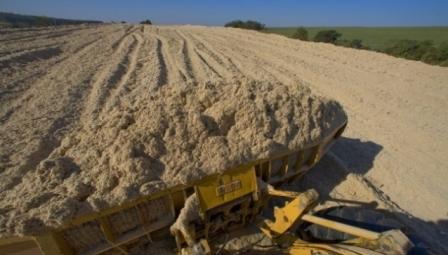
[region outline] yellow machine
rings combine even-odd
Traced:
[[[317,143],[294,151],[287,151],[267,159],[261,159],[215,175],[209,176],[188,185],[180,185],[129,201],[118,206],[78,217],[57,229],[50,230],[37,236],[15,237],[0,239],[0,254],[12,254],[16,255],[33,254],[55,255],[98,254],[141,254],[150,249],[159,241],[172,240],[172,252],[180,254],[215,254],[221,252],[215,248],[214,239],[231,230],[244,229],[250,224],[254,224],[275,244],[273,249],[264,250],[264,254],[405,254],[413,245],[404,234],[397,230],[378,233],[343,224],[313,215],[310,212],[319,195],[313,190],[302,193],[278,190],[274,188],[299,178],[315,165],[344,130],[345,124]],[[302,227],[305,222],[319,225],[353,235],[353,239],[330,243],[313,240],[299,234]],[[269,209],[268,201],[278,198],[285,200],[284,207]],[[273,210],[273,215],[270,219],[262,216],[263,212]]]
[[[308,254],[385,254],[389,255],[396,254],[406,254],[413,246],[410,240],[399,230],[392,230],[380,233],[375,232],[319,217],[308,213],[318,198],[317,192],[313,189],[303,193],[277,190],[270,185],[256,178],[255,169],[247,168],[223,175],[212,176],[198,183],[195,187],[195,193],[191,196],[196,196],[199,203],[199,212],[196,217],[192,217],[180,224],[175,225],[170,229],[175,236],[179,253],[195,255],[206,254],[213,254],[214,250],[208,241],[211,236],[220,234],[222,230],[240,227],[251,221],[255,222],[261,231],[274,242],[278,245],[276,251],[285,254],[303,255]],[[352,235],[357,238],[338,243],[310,242],[297,236],[294,232],[303,222],[307,222]],[[268,198],[279,197],[287,199],[285,206],[281,208],[274,208],[274,220],[266,219],[259,216],[260,209],[266,205]],[[184,208],[181,214],[193,215],[191,211],[198,210],[196,207]]]

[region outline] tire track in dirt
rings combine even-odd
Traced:
[[[193,71],[191,60],[187,48],[185,40],[181,40],[173,39],[177,42],[179,42],[179,49],[177,52],[175,60],[180,68],[180,70],[185,78],[187,82],[191,82],[195,80],[194,69]],[[172,47],[176,47],[178,46],[174,46]]]
[[[167,84],[175,84],[180,83],[177,81],[186,81],[186,77],[181,71],[177,64],[176,60],[172,54],[171,47],[169,44],[170,39],[166,37],[166,35],[161,34],[161,29],[156,30],[156,37],[158,41],[157,48],[158,46],[158,56],[161,60],[160,62],[166,63],[166,70]]]
[[[92,83],[92,89],[86,104],[86,109],[82,117],[89,123],[94,123],[100,115],[103,110],[104,106],[108,101],[111,96],[112,91],[116,89],[120,84],[121,81],[126,74],[130,61],[130,55],[138,43],[137,39],[130,32],[129,34],[129,29],[125,32],[125,36],[121,36],[111,47],[113,51],[111,54],[110,60],[96,73]]]
[[[324,70],[322,65],[318,65],[314,63],[313,59],[319,60],[323,59],[318,56],[320,55],[313,54],[307,55],[307,52],[293,47],[287,47],[270,44],[263,41],[263,39],[249,33],[249,34],[244,37],[238,36],[237,34],[233,34],[234,30],[228,31],[226,29],[226,33],[215,33],[213,34],[225,41],[238,42],[236,45],[243,45],[242,49],[250,51],[255,56],[264,59],[262,60],[273,67],[271,69],[280,71],[280,76],[294,77],[294,79],[309,86],[316,80],[321,80],[328,77],[327,75],[329,72]],[[326,92],[321,91],[321,88],[313,88],[324,94],[329,94]],[[301,57],[296,57],[295,51],[300,52]],[[306,58],[310,59],[305,62],[302,58]],[[252,49],[258,49],[257,51],[253,51]],[[298,73],[305,74],[299,76]],[[276,66],[272,66],[275,62]],[[330,62],[327,66],[331,66]]]
[[[135,53],[134,67],[129,77],[123,90],[121,90],[118,96],[119,100],[119,104],[113,105],[114,107],[109,108],[107,112],[127,112],[132,119],[138,118],[138,112],[134,109],[139,109],[147,103],[148,101],[153,100],[153,93],[167,83],[167,75],[166,66],[162,54],[161,44],[160,40],[153,36],[151,27],[146,26],[142,26],[142,31],[141,38],[142,42],[137,53]]]
[[[229,45],[229,42],[224,39],[213,37],[207,37],[206,39],[204,35],[204,40],[211,44],[216,45],[220,45],[221,54],[226,55],[235,61],[236,60],[242,65],[241,70],[244,70],[245,75],[253,79],[266,80],[274,80],[283,82],[288,83],[292,83],[290,78],[280,74],[272,68],[265,68],[272,65],[272,64],[261,59],[254,55],[247,49],[240,50],[241,46],[234,44]]]
[[[98,57],[92,53],[104,47],[104,41],[100,40],[95,43],[89,45],[70,56],[59,65],[55,66],[48,74],[41,78],[32,86],[32,90],[28,90],[19,100],[18,105],[25,105],[29,106],[34,105],[42,107],[42,111],[24,115],[23,113],[29,111],[25,108],[21,111],[16,110],[12,116],[0,127],[2,140],[8,140],[17,144],[14,140],[19,139],[28,142],[19,146],[13,147],[14,151],[5,152],[16,157],[20,154],[23,160],[17,162],[13,161],[8,163],[14,166],[2,173],[2,190],[9,189],[20,182],[24,173],[36,168],[37,164],[50,155],[53,150],[58,147],[62,136],[67,133],[71,126],[76,124],[83,102],[90,90],[89,82],[98,65],[105,60],[107,56]],[[43,86],[48,92],[48,87],[52,88],[50,95],[45,96],[35,92],[42,89]],[[69,90],[59,86],[61,78],[69,80],[71,84],[63,84],[69,87]],[[33,132],[34,129],[40,134],[38,139],[34,138],[27,132]],[[103,38],[103,40],[109,40],[114,37],[114,33],[107,38]],[[72,68],[66,70],[65,66],[71,66]],[[39,127],[38,131],[31,126]],[[26,94],[34,95],[31,97]]]
[[[153,91],[166,84],[167,75],[166,70],[166,66],[161,55],[160,41],[151,34],[151,30],[146,26],[142,26],[142,31],[141,38],[142,42],[139,51],[136,55],[135,66],[132,77],[127,83],[127,90],[120,93],[120,97],[125,97],[129,96],[133,98],[125,100],[131,102],[133,103],[127,107],[139,107],[141,98],[145,98]]]
[[[150,26],[141,26],[140,33],[137,35],[140,42],[139,52],[135,56],[135,69],[132,76],[131,75],[132,81],[127,81],[126,91],[134,93],[134,90],[141,90],[143,92],[147,92],[158,88],[166,84],[168,80],[168,74],[167,67],[164,56],[165,52],[161,39],[157,34],[157,29]],[[125,96],[128,94],[120,92],[121,96]],[[137,75],[141,78],[136,78]]]
[[[118,41],[112,44],[112,47],[115,51],[118,48],[120,48],[122,43],[124,40],[138,29],[138,27],[128,26],[125,31],[125,32],[120,38]]]
[[[43,45],[39,45],[35,46],[35,45],[29,47],[25,47],[16,49],[9,49],[4,51],[0,51],[0,60],[8,59],[37,50],[39,50],[47,48],[59,47],[63,44],[59,42],[49,42],[51,43],[46,43]]]
[[[169,54],[168,58],[173,60],[175,67],[180,75],[181,80],[191,84],[202,81],[210,80],[212,75],[210,72],[207,72],[207,68],[200,58],[196,53],[190,41],[177,31],[170,28],[160,28],[160,35],[168,44]]]
[[[120,78],[116,77],[114,78],[118,81],[116,85],[111,87],[110,97],[108,99],[105,103],[105,108],[109,111],[119,103],[122,94],[126,94],[129,90],[128,82],[132,75],[135,75],[135,71],[140,50],[143,40],[141,36],[137,33],[133,35],[134,40],[130,47],[130,48],[125,58],[124,62],[120,63],[120,65],[124,66],[124,71]]]
[[[235,65],[230,57],[220,54],[220,50],[218,50],[215,46],[208,43],[195,31],[190,31],[188,34],[192,39],[194,43],[195,47],[199,54],[216,68],[221,75],[227,78],[231,78],[235,75],[243,75],[243,72]]]
[[[80,37],[85,37],[86,41],[90,41],[90,38],[98,38],[98,33],[102,34],[105,31],[99,31],[96,33],[92,30],[90,34],[89,31],[82,31],[82,30],[77,33],[73,33],[64,37],[47,40],[32,41],[24,43],[19,43],[9,46],[5,47],[2,45],[0,45],[0,58],[5,60],[11,58],[16,57],[20,55],[26,54],[30,52],[38,50],[42,50],[46,48],[59,48],[68,53],[67,50],[76,45],[82,44],[76,39]]]
[[[194,42],[192,41],[190,37],[186,36],[183,32],[179,31],[177,32],[183,40],[184,44],[183,52],[185,56],[189,56],[190,62],[190,68],[193,72],[194,76],[198,76],[194,79],[197,81],[208,81],[218,79],[222,79],[222,76],[207,62],[203,56],[198,52]]]
[[[12,50],[7,50],[8,54],[4,54],[1,58],[6,66],[0,72],[3,77],[1,79],[0,89],[4,94],[8,94],[8,99],[17,97],[18,92],[22,92],[29,88],[29,85],[33,82],[29,79],[22,79],[16,80],[15,77],[20,77],[9,74],[10,72],[17,73],[25,73],[19,76],[33,78],[38,77],[52,68],[56,64],[61,62],[68,57],[68,56],[77,52],[100,39],[103,34],[109,32],[109,29],[102,29],[104,30],[93,32],[81,31],[81,34],[74,34],[62,40],[52,40],[48,43],[44,43],[41,47],[39,41],[36,41],[36,43]],[[49,55],[45,52],[55,53],[51,49],[62,51],[64,54]],[[86,38],[82,42],[75,40],[79,37]],[[9,65],[13,65],[13,69],[9,70]],[[2,98],[2,103],[4,103],[5,98]],[[51,57],[55,59],[48,59],[48,57]]]
[[[81,42],[87,41],[87,43],[83,43],[79,46],[74,45],[69,47],[61,48],[64,54],[58,54],[54,60],[50,61],[36,61],[33,65],[22,67],[18,71],[14,70],[15,73],[20,72],[26,74],[25,78],[18,80],[14,80],[14,78],[19,76],[11,76],[11,80],[3,79],[1,84],[6,87],[0,88],[0,94],[2,110],[0,112],[0,122],[3,123],[8,120],[11,115],[22,107],[23,103],[29,99],[29,95],[23,98],[23,93],[30,89],[34,83],[38,81],[42,75],[46,74],[48,70],[70,58],[74,54],[82,54],[86,51],[91,50],[89,49],[102,38],[93,38],[89,42],[87,38]],[[32,60],[39,60],[39,58],[35,58],[31,55],[29,59]],[[8,78],[10,75],[5,74],[8,70],[7,68],[3,73]],[[96,33],[97,37],[103,33]],[[73,43],[76,44],[81,41],[78,40]],[[14,100],[18,100],[18,102],[14,102]]]
[[[188,54],[185,41],[181,39],[179,35],[175,30],[169,29],[161,29],[160,31],[162,36],[164,37],[168,44],[169,52],[175,53],[169,57],[173,60],[182,80],[188,83],[194,82],[195,79],[190,57]]]
[[[71,34],[71,33],[86,29],[90,29],[91,28],[76,27],[75,28],[61,29],[60,28],[52,29],[53,31],[40,34],[33,34],[25,36],[22,36],[10,38],[0,38],[0,43],[5,44],[5,45],[11,43],[11,44],[15,44],[24,41],[29,41],[42,40],[66,36]]]
[[[231,37],[227,37],[227,34],[218,34],[218,32],[214,38],[221,39],[220,43],[231,42],[232,47],[235,47],[240,52],[246,52],[256,61],[262,63],[262,66],[266,66],[269,71],[280,81],[286,83],[299,83],[306,84],[308,83],[298,76],[296,70],[297,66],[296,63],[285,64],[285,59],[289,58],[291,54],[287,55],[283,55],[279,53],[271,54],[273,52],[272,49],[264,49],[259,47],[259,45],[252,47],[253,43],[252,41],[247,41],[240,38]]]
[[[38,40],[28,44],[18,43],[14,44],[14,48],[10,47],[3,47],[4,49],[0,54],[0,61],[6,61],[15,58],[28,55],[37,59],[41,58],[46,56],[40,56],[39,51],[44,51],[50,48],[59,48],[67,53],[71,54],[76,53],[76,45],[82,45],[78,48],[81,49],[85,43],[75,40],[80,37],[85,38],[86,44],[91,43],[91,37],[94,37],[93,41],[98,40],[100,37],[102,35],[109,30],[91,31],[93,28],[88,31],[86,30],[79,30],[78,33],[73,33],[62,38],[47,40]],[[13,62],[17,62],[22,63],[20,60],[18,61],[10,61]],[[71,49],[75,48],[75,50]],[[36,52],[36,54],[32,53]]]
[[[200,45],[199,47],[195,45],[195,52],[202,61],[211,72],[219,77],[219,78],[224,79],[230,79],[234,77],[234,73],[230,71],[226,67],[225,65],[222,61],[218,60],[217,62],[217,57],[215,56],[210,55],[205,49],[200,47],[204,45]]]
[[[204,70],[207,74],[209,78],[207,79],[212,80],[217,79],[221,80],[226,79],[230,79],[234,77],[234,73],[231,72],[224,62],[223,59],[216,55],[211,53],[211,51],[195,38],[191,32],[187,31],[183,31],[182,35],[185,39],[189,41],[189,45],[193,45],[191,50],[195,53],[194,54],[199,60]],[[235,73],[236,68],[232,65],[233,69],[232,69]]]
[[[5,68],[9,68],[11,64],[25,65],[29,63],[29,62],[47,60],[53,57],[60,55],[63,51],[58,47],[47,47],[43,48],[40,48],[28,51],[21,52],[18,54],[14,54],[7,57],[0,57],[0,71]]]
[[[5,28],[1,30],[0,31],[0,35],[3,36],[14,35],[14,34],[30,32],[37,32],[49,29],[46,27],[29,27],[25,28]]]
[[[163,55],[162,43],[160,39],[156,39],[156,57],[157,61],[155,66],[159,66],[159,72],[160,74],[158,80],[157,78],[156,86],[153,88],[158,88],[168,83],[169,78],[168,77],[168,68]]]

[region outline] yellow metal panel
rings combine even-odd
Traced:
[[[101,229],[103,233],[107,240],[108,241],[113,244],[114,243],[115,243],[116,238],[115,234],[112,230],[108,220],[105,218],[101,218],[99,219],[100,223]]]
[[[30,240],[26,241],[20,242],[15,242],[7,244],[4,244],[0,245],[0,254],[19,255],[33,254],[34,255],[40,255],[41,253],[37,244],[34,240]]]
[[[8,237],[10,238],[6,238],[0,239],[0,246],[12,244],[25,242],[30,241],[34,241],[34,239],[30,237]]]
[[[42,254],[49,255],[69,255],[74,254],[72,249],[65,243],[65,241],[61,235],[62,234],[53,233],[50,233],[39,236],[36,236],[35,239],[42,253]]]
[[[239,169],[231,171],[218,175],[211,176],[201,181],[194,186],[199,199],[202,212],[206,211],[243,196],[255,192],[257,189],[257,185],[255,171],[254,167],[246,167],[248,168]]]
[[[259,227],[267,236],[271,238],[279,236],[284,234],[294,225],[300,220],[302,215],[305,213],[309,206],[313,204],[318,198],[318,193],[312,189],[302,193],[290,202],[283,207],[279,208],[274,208],[274,214],[275,222],[268,219],[264,220],[259,226]]]
[[[316,216],[308,214],[306,214],[302,216],[302,220],[316,224],[322,226],[332,229],[355,236],[364,238],[370,240],[375,240],[379,238],[380,237],[380,233],[345,224],[335,221],[330,220]]]

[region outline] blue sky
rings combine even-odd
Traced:
[[[184,0],[135,0],[131,1],[105,0],[0,0],[0,11],[78,19],[93,19],[106,21],[117,20],[125,20],[131,22],[136,22],[148,18],[158,24],[188,24],[221,25],[228,21],[235,19],[252,19],[260,21],[270,26],[296,26],[300,25],[309,26],[448,26],[448,0],[322,0],[318,1],[306,0],[230,0],[226,1]]]

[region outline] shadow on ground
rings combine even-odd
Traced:
[[[384,147],[371,141],[363,141],[346,137],[341,137],[331,149],[329,153],[322,158],[320,162],[301,179],[287,187],[297,191],[304,191],[313,188],[317,190],[320,195],[321,203],[350,205],[359,208],[377,211],[400,223],[400,227],[412,240],[418,246],[412,254],[448,254],[448,219],[443,219],[436,222],[426,221],[412,216],[402,212],[379,209],[378,206],[381,201],[381,196],[374,196],[379,193],[374,187],[358,185],[354,185],[363,182],[363,176],[371,170],[374,165],[375,159]],[[365,201],[359,202],[358,197],[372,201]],[[367,194],[362,196],[363,191]],[[363,189],[365,190],[357,190],[357,188]],[[333,199],[337,197],[340,199]]]
[[[324,156],[316,166],[312,169],[298,182],[301,190],[313,188],[317,189],[322,199],[328,199],[331,192],[340,184],[346,180],[349,174],[355,174],[363,176],[372,168],[376,157],[384,147],[371,141],[363,141],[346,137],[341,137],[331,148],[329,152]]]
[[[344,162],[345,166],[353,172],[359,174],[363,175],[367,173],[373,166],[374,161],[377,155],[383,150],[383,146],[371,141],[363,141],[359,139],[355,139],[346,137],[341,137],[331,148],[331,152],[340,159]]]

